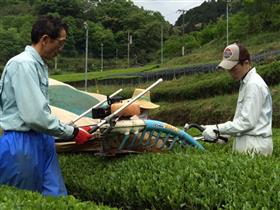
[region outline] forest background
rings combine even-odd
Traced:
[[[88,26],[88,48],[89,58],[88,65],[89,71],[95,71],[100,69],[101,62],[100,57],[102,52],[104,69],[125,68],[129,66],[141,66],[151,63],[161,63],[161,53],[163,53],[165,61],[182,56],[182,45],[186,54],[191,54],[193,50],[198,49],[207,44],[219,40],[221,44],[217,46],[222,49],[226,44],[226,0],[207,0],[199,6],[182,13],[174,25],[167,22],[159,12],[148,11],[138,7],[130,0],[52,0],[45,1],[37,0],[0,0],[0,72],[9,58],[22,51],[25,45],[30,44],[30,32],[32,24],[38,15],[51,13],[62,17],[69,25],[70,30],[63,54],[58,57],[59,69],[55,69],[54,61],[50,62],[50,71],[77,72],[82,72],[84,68],[85,46],[86,39],[85,32],[85,21]],[[253,34],[275,32],[279,31],[280,25],[279,13],[280,6],[277,0],[235,0],[230,2],[229,6],[230,20],[229,24],[231,40],[242,40]],[[127,64],[129,42],[130,60]]]

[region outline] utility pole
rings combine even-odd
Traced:
[[[130,44],[132,44],[132,34],[131,36],[129,30],[128,32],[128,51],[127,49],[128,53],[128,56],[127,54],[128,58],[128,69],[130,66]]]
[[[103,44],[101,41],[101,73],[103,70]]]
[[[88,63],[88,25],[86,21],[84,23],[84,27],[86,31],[86,38],[85,53],[85,73],[84,77],[85,81],[85,91],[87,91],[87,79]]]
[[[57,72],[57,58],[58,54],[55,58],[55,72]]]
[[[161,64],[163,64],[163,25],[161,22]]]
[[[184,32],[185,18],[185,12],[188,10],[180,9],[176,11],[180,13],[181,13],[183,17],[182,30],[183,41],[182,52],[182,56],[186,55],[185,54],[185,47],[184,36]]]
[[[229,43],[229,19],[228,14],[229,16],[229,10],[228,12],[229,8],[229,2],[230,4],[231,0],[226,0],[226,12],[227,22],[226,20],[227,24],[227,33],[226,31],[227,35],[226,33],[227,41],[227,47]]]

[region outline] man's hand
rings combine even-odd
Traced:
[[[94,135],[89,133],[88,131],[92,129],[91,128],[90,126],[84,126],[86,127],[78,128],[74,128],[74,139],[76,142],[76,144],[83,144],[90,140],[90,139],[94,137]]]
[[[187,122],[184,126],[184,129],[186,132],[189,128],[189,124]]]
[[[205,129],[202,134],[205,140],[212,141],[216,140],[218,137],[217,133],[214,132],[214,130],[217,130],[217,126],[215,125],[208,125],[204,126],[205,128]]]

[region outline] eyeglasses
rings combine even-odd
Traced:
[[[66,39],[64,38],[60,39],[62,38],[58,39],[60,38],[55,38],[57,39],[53,39],[58,42],[58,45],[59,47],[63,47],[65,44]]]

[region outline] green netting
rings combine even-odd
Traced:
[[[50,105],[58,107],[74,113],[78,115],[82,114],[84,112],[99,102],[99,100],[78,90],[66,86],[56,85],[51,85],[53,86],[49,86],[49,91]],[[91,114],[87,115],[87,116],[91,117]]]

